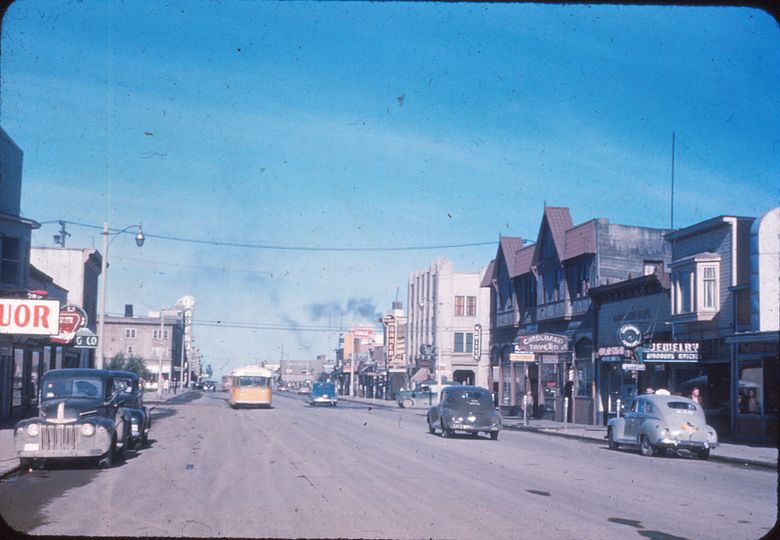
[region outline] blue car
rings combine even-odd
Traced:
[[[314,406],[320,404],[326,404],[335,407],[338,401],[335,384],[330,382],[317,382],[312,385],[309,401],[309,405]]]

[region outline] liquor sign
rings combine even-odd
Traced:
[[[598,357],[603,357],[626,356],[626,351],[624,347],[621,346],[617,347],[614,346],[610,347],[600,347],[597,352]]]
[[[51,337],[51,341],[64,344],[68,344],[72,342],[78,331],[86,326],[88,321],[86,313],[78,306],[68,304],[62,307],[59,314],[59,333]]]
[[[535,353],[510,353],[509,358],[510,362],[535,362]]]
[[[42,335],[51,336],[59,333],[59,325],[60,305],[59,301],[46,300],[0,299],[0,334],[33,335]]]
[[[570,352],[569,347],[569,340],[567,336],[547,333],[537,334],[519,337],[513,344],[513,352],[517,353],[526,352],[533,352],[556,353]]]

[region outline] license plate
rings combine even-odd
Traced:
[[[37,443],[25,443],[24,448],[25,451],[38,451],[39,449],[39,444]]]

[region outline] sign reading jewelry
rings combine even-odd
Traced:
[[[647,348],[640,348],[636,349],[637,355],[642,361],[649,362],[694,362],[700,360],[700,344],[695,342],[673,342],[669,343],[653,343]]]

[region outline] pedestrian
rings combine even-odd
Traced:
[[[694,387],[692,390],[690,398],[693,402],[699,405],[702,405],[701,395],[700,394],[700,390],[698,387]]]
[[[652,387],[647,387],[645,390],[645,394],[653,394],[654,392]]]

